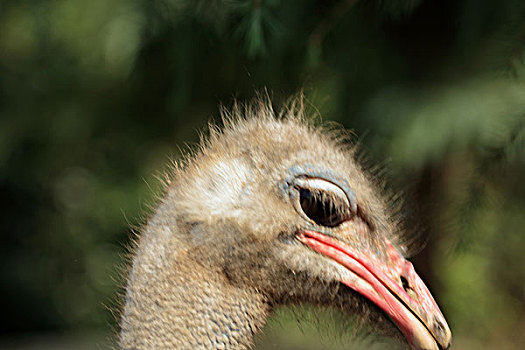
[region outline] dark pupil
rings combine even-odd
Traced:
[[[312,221],[319,225],[330,227],[335,227],[344,221],[344,218],[337,209],[335,203],[330,198],[323,198],[326,196],[317,196],[311,191],[307,189],[300,189],[300,204],[303,211]]]

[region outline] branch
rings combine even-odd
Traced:
[[[342,0],[333,7],[328,16],[323,19],[312,32],[309,38],[309,44],[312,46],[320,46],[325,37],[333,28],[338,21],[343,18],[346,13],[359,1],[357,0]]]

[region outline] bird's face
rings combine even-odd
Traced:
[[[309,165],[301,165],[290,168],[287,176],[281,183],[279,187],[289,204],[300,218],[288,236],[280,236],[282,250],[287,252],[285,256],[292,273],[304,272],[321,274],[321,280],[327,282],[336,281],[369,300],[382,310],[397,326],[413,349],[440,349],[450,347],[451,334],[446,321],[429,291],[414,269],[412,264],[400,254],[386,236],[382,235],[379,226],[367,212],[367,204],[361,203],[359,194],[353,188],[350,181],[330,170]]]
[[[199,162],[210,161],[206,172],[197,169],[188,173],[188,182],[179,185],[181,195],[191,199],[200,191],[206,200],[187,201],[193,205],[180,209],[186,219],[194,217],[204,225],[196,226],[194,237],[206,237],[201,244],[212,245],[202,251],[221,251],[219,263],[232,282],[251,286],[267,295],[270,303],[307,302],[328,304],[332,301],[344,306],[344,301],[336,301],[335,293],[355,299],[357,295],[368,300],[384,312],[403,334],[413,349],[446,349],[450,345],[451,333],[446,321],[429,291],[412,266],[400,253],[391,239],[396,226],[365,176],[352,159],[335,147],[333,142],[325,142],[316,135],[302,132],[285,135],[280,124],[274,130],[242,133],[232,140],[232,158],[215,158],[219,152],[213,149]]]

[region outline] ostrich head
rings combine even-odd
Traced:
[[[370,178],[355,161],[352,147],[344,144],[334,133],[311,126],[300,117],[301,111],[290,110],[283,116],[276,118],[267,103],[261,102],[256,107],[238,108],[226,116],[226,126],[222,129],[212,128],[210,138],[175,172],[166,195],[148,224],[139,244],[129,279],[122,326],[121,343],[123,348],[148,348],[159,337],[183,338],[178,343],[171,339],[173,344],[209,347],[244,348],[251,345],[250,337],[260,329],[268,312],[275,306],[293,303],[308,303],[339,306],[349,313],[361,312],[364,306],[383,316],[375,319],[382,324],[395,324],[413,349],[441,349],[450,347],[451,334],[446,322],[432,296],[409,262],[402,255],[396,219],[391,216],[386,202],[374,187]],[[249,332],[231,332],[244,327],[248,322]],[[218,340],[219,336],[238,338]],[[218,301],[206,304],[209,299]]]

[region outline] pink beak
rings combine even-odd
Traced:
[[[387,314],[405,336],[412,349],[428,350],[433,349],[448,349],[451,342],[451,332],[446,321],[428,289],[415,271],[412,264],[399,254],[395,248],[388,242],[388,262],[386,263],[378,258],[366,256],[347,245],[335,239],[311,230],[305,230],[300,234],[299,239],[314,250],[332,259],[352,272],[350,276],[342,279],[341,282],[373,302]]]

